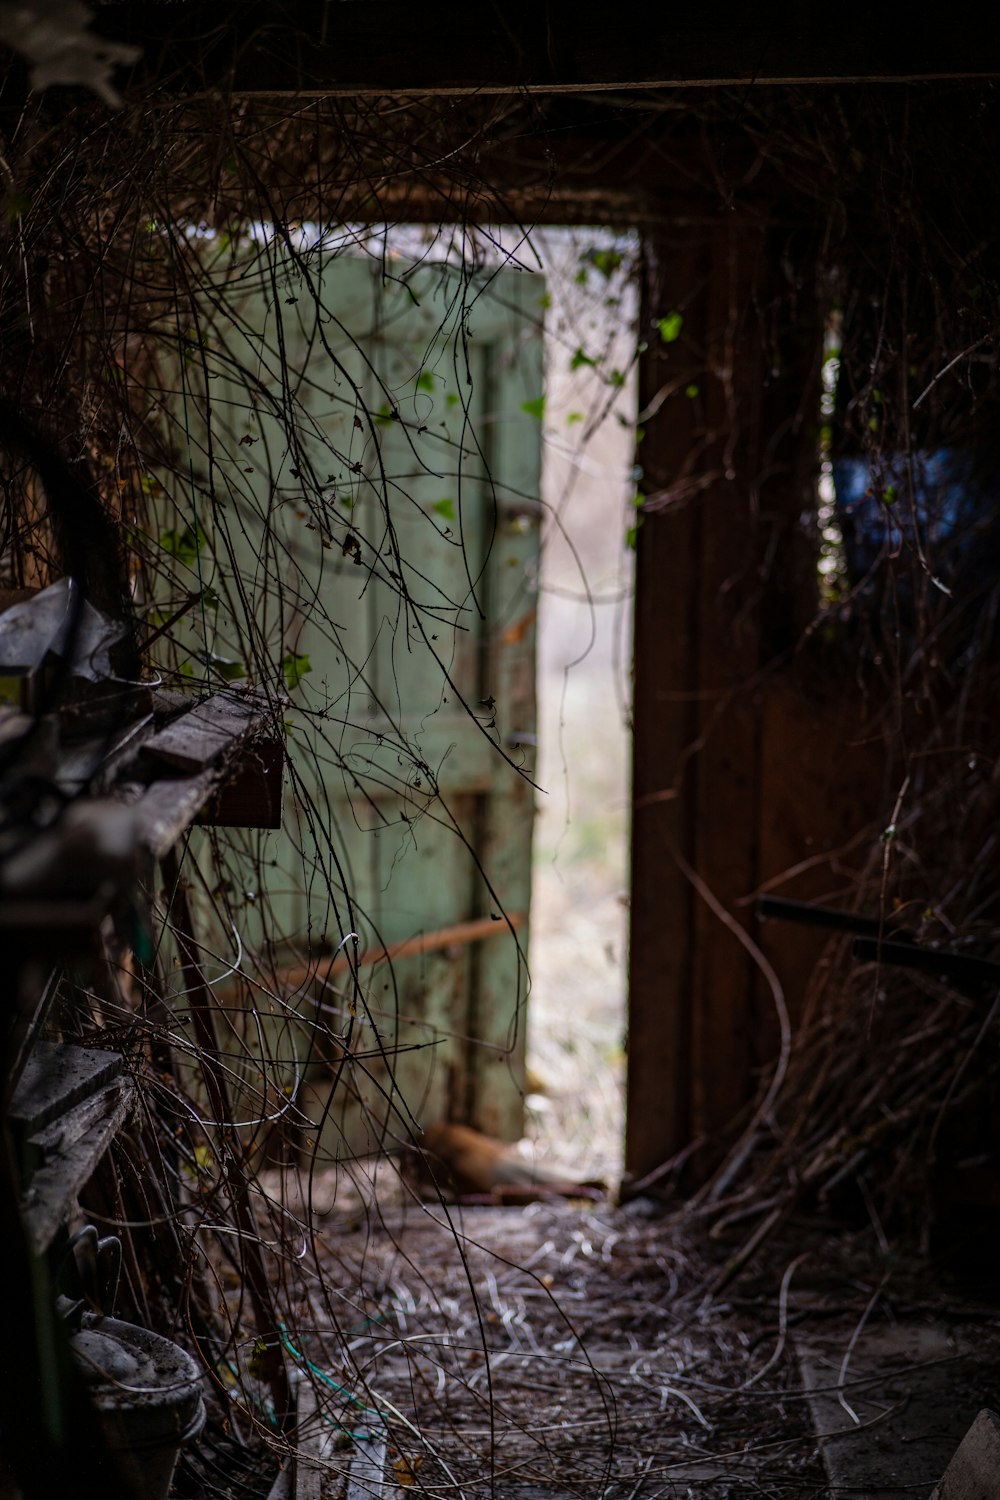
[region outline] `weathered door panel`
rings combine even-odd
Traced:
[[[479,918],[496,918],[493,936],[362,967],[357,988],[344,972],[315,998],[332,1032],[350,1037],[338,1091],[316,1078],[314,1104],[328,1105],[324,1149],[364,1151],[446,1113],[511,1137],[520,1133],[523,1084],[525,973],[533,802],[534,630],[538,546],[539,422],[522,408],[542,391],[538,279],[511,271],[479,282],[435,266],[383,283],[380,267],[365,260],[306,261],[312,288],[287,267],[235,286],[204,341],[211,371],[211,452],[204,436],[196,467],[227,503],[212,540],[216,559],[228,560],[236,608],[221,598],[207,650],[219,657],[246,658],[246,630],[254,630],[289,698],[291,781],[283,831],[260,840],[266,886],[247,913],[247,934],[260,943],[279,936],[287,968],[321,957],[356,932],[358,953],[370,953]],[[336,1070],[343,1060],[328,1039],[327,1062]]]

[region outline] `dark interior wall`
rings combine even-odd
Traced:
[[[100,150],[56,158],[36,134],[29,169],[64,193],[71,169],[91,172],[93,201],[128,176],[129,213],[211,218],[212,222],[383,219],[630,223],[641,227],[649,247],[641,377],[647,498],[638,540],[634,885],[629,1166],[640,1173],[724,1121],[744,1103],[779,1041],[775,1005],[753,956],[732,927],[756,933],[747,903],[758,886],[800,861],[799,850],[842,849],[885,791],[871,737],[859,732],[840,666],[795,649],[814,612],[814,535],[798,522],[814,502],[816,382],[831,267],[844,270],[856,303],[875,283],[900,294],[898,245],[886,227],[936,173],[933,219],[957,237],[951,268],[990,228],[968,185],[987,182],[998,132],[989,92],[931,86],[662,88],[646,73],[639,90],[620,77],[591,92],[579,77],[471,96],[468,81],[441,95],[349,94],[315,85],[304,97],[279,97],[277,73],[238,96],[126,90],[126,115],[93,123]],[[786,938],[786,1001],[794,1014],[815,950],[800,933]],[[81,248],[61,222],[60,264],[108,264],[100,233]],[[961,349],[936,322],[940,303],[932,296],[920,323],[934,329],[915,381],[942,348]],[[24,349],[25,318],[8,315],[4,343],[19,374],[39,356]],[[279,63],[271,18],[248,14],[259,69],[263,35]],[[831,880],[816,866],[789,894],[827,894]],[[681,336],[668,343],[656,331],[659,318],[681,312]],[[148,7],[143,12],[174,32],[181,7]],[[871,381],[862,381],[852,417],[865,432]],[[903,327],[869,306],[856,327]],[[983,296],[969,329],[972,344],[991,315]],[[137,159],[156,164],[144,179],[127,175]],[[987,54],[967,55],[967,69],[989,67]],[[292,58],[295,68],[313,67],[308,49]],[[427,30],[414,62],[434,50]],[[103,29],[116,27],[113,6],[102,11]],[[859,336],[858,365],[872,357]],[[225,56],[210,80],[228,77]]]

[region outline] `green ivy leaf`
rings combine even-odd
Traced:
[[[568,426],[574,425],[584,420],[584,413],[577,411],[572,411],[567,414],[566,421]]]
[[[284,679],[289,691],[294,691],[299,685],[302,678],[312,670],[310,659],[307,654],[300,655],[289,653],[284,656],[281,666]]]
[[[175,557],[181,562],[189,567],[194,566],[207,539],[198,522],[186,526],[182,531],[170,530],[161,533],[159,540],[160,546],[167,554]]]
[[[206,659],[212,670],[225,681],[235,681],[245,678],[247,674],[244,664],[238,660],[225,658],[209,652]]]
[[[417,389],[431,393],[435,391],[435,378],[432,372],[428,371],[421,371],[416,380],[416,385]]]
[[[620,370],[616,368],[611,370],[608,378],[611,386],[618,389],[622,388],[625,383],[625,374]]]
[[[694,399],[700,394],[700,387],[695,383],[689,383],[685,389],[685,395],[690,399]]]
[[[591,247],[586,250],[581,258],[586,261],[608,280],[621,265],[623,258],[622,254],[613,248],[603,249]]]
[[[575,371],[582,367],[596,367],[596,361],[586,354],[582,347],[578,347],[571,359],[570,364],[570,370]]]
[[[456,510],[454,500],[450,497],[443,497],[435,503],[432,507],[433,512],[448,521],[454,521],[456,518]]]
[[[658,328],[662,342],[670,344],[679,338],[683,325],[683,315],[676,311],[670,313],[658,321]]]
[[[545,408],[545,394],[531,400],[521,403],[521,410],[530,416],[540,421],[543,419]]]

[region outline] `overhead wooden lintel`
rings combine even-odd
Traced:
[[[325,0],[246,0],[228,9],[216,0],[155,0],[141,6],[120,1],[98,9],[94,30],[143,49],[126,87],[144,93],[152,86],[183,94],[220,89],[239,94],[322,96],[542,93],[810,83],[899,82],[988,78],[1000,75],[1000,44],[968,3],[950,11],[946,23],[935,9],[893,6],[830,10],[775,1],[754,6],[730,0],[708,7],[650,7],[641,0],[627,0],[611,9],[601,0],[505,0],[502,5],[476,6],[454,0],[429,0],[418,7],[398,0],[330,4]]]

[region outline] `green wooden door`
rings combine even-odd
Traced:
[[[328,1065],[310,1072],[311,1114],[324,1113],[323,1147],[361,1151],[446,1115],[510,1139],[521,1133],[535,724],[534,665],[540,446],[537,400],[542,389],[539,278],[514,271],[475,278],[438,266],[413,269],[368,260],[306,256],[294,264],[263,255],[229,285],[201,333],[198,372],[188,371],[188,436],[197,429],[197,486],[214,490],[213,520],[204,524],[225,596],[213,614],[209,650],[218,657],[267,659],[288,692],[290,779],[282,833],[266,836],[259,851],[266,874],[246,930],[280,942],[281,964],[293,970],[342,945],[368,955],[420,938],[427,951],[370,964],[299,995],[297,1004],[350,1043],[323,1042]]]

